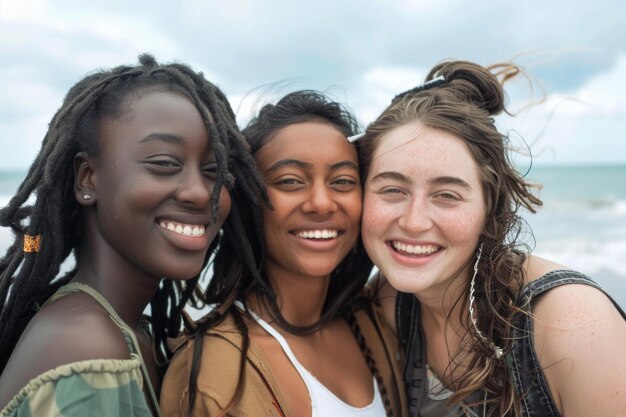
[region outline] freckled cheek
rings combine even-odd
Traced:
[[[482,213],[460,213],[457,215],[448,216],[442,219],[442,226],[447,232],[449,239],[460,240],[477,239],[482,230],[482,222],[483,220]]]
[[[364,201],[362,223],[362,233],[364,238],[371,239],[378,237],[387,229],[395,217],[397,209],[388,204],[381,201],[373,196],[366,195]]]

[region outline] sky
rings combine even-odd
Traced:
[[[515,117],[497,117],[498,128],[511,136],[514,146],[530,149],[536,164],[626,164],[626,13],[626,8],[616,0],[582,1],[578,0],[478,1],[449,0],[291,1],[233,0],[225,1],[123,1],[91,2],[64,0],[0,0],[0,170],[27,168],[35,156],[51,119],[69,88],[86,74],[98,68],[135,63],[140,52],[150,52],[161,62],[182,61],[201,71],[226,93],[242,125],[266,102],[273,102],[289,91],[305,88],[320,89],[352,110],[364,126],[378,115],[395,94],[421,83],[429,68],[446,59],[464,59],[487,65],[510,60],[524,68],[531,82],[521,79],[507,87],[509,106]]]

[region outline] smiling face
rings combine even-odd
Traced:
[[[172,92],[147,92],[142,95],[129,97],[123,104],[127,115],[117,118],[103,117],[98,124],[99,153],[93,160],[93,169],[81,183],[93,188],[92,206],[87,215],[96,229],[99,254],[121,271],[160,278],[189,279],[198,274],[202,267],[209,245],[219,231],[230,210],[231,201],[227,191],[222,189],[219,200],[219,217],[217,223],[211,220],[211,197],[217,174],[217,167],[205,126],[198,110],[184,95]]]
[[[258,167],[264,178],[273,210],[265,209],[263,215],[267,253],[265,272],[273,279],[280,275],[328,277],[356,243],[358,237],[361,211],[361,191],[356,150],[346,139],[344,135],[330,124],[321,122],[304,122],[281,128],[255,155]]]
[[[478,167],[465,144],[457,137],[444,131],[428,128],[417,122],[398,127],[382,136],[374,153],[365,186],[363,225],[362,230],[364,242],[368,253],[375,264],[397,290],[418,294],[440,294],[459,273],[463,272],[462,278],[467,277],[466,267],[474,255],[485,216],[485,205]]]

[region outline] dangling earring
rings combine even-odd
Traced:
[[[473,306],[475,302],[474,292],[475,290],[475,281],[478,270],[478,266],[482,255],[483,243],[481,243],[478,249],[477,254],[477,258],[475,262],[473,270],[473,274],[470,285],[469,302],[469,307],[470,319],[472,323],[476,333],[480,338],[483,342],[487,343],[494,353],[495,359],[500,359],[503,355],[503,349],[497,346],[492,342],[487,339],[477,327],[477,321],[474,315],[474,310]]]

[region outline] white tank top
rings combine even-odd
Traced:
[[[297,370],[304,382],[308,391],[311,402],[312,417],[322,417],[337,416],[348,417],[352,416],[357,417],[384,417],[386,414],[384,407],[375,378],[373,378],[374,397],[372,402],[368,405],[362,408],[354,407],[344,402],[315,378],[297,359],[291,350],[285,338],[274,328],[254,313],[250,311],[253,317],[259,324],[265,330],[278,341],[284,352]]]

